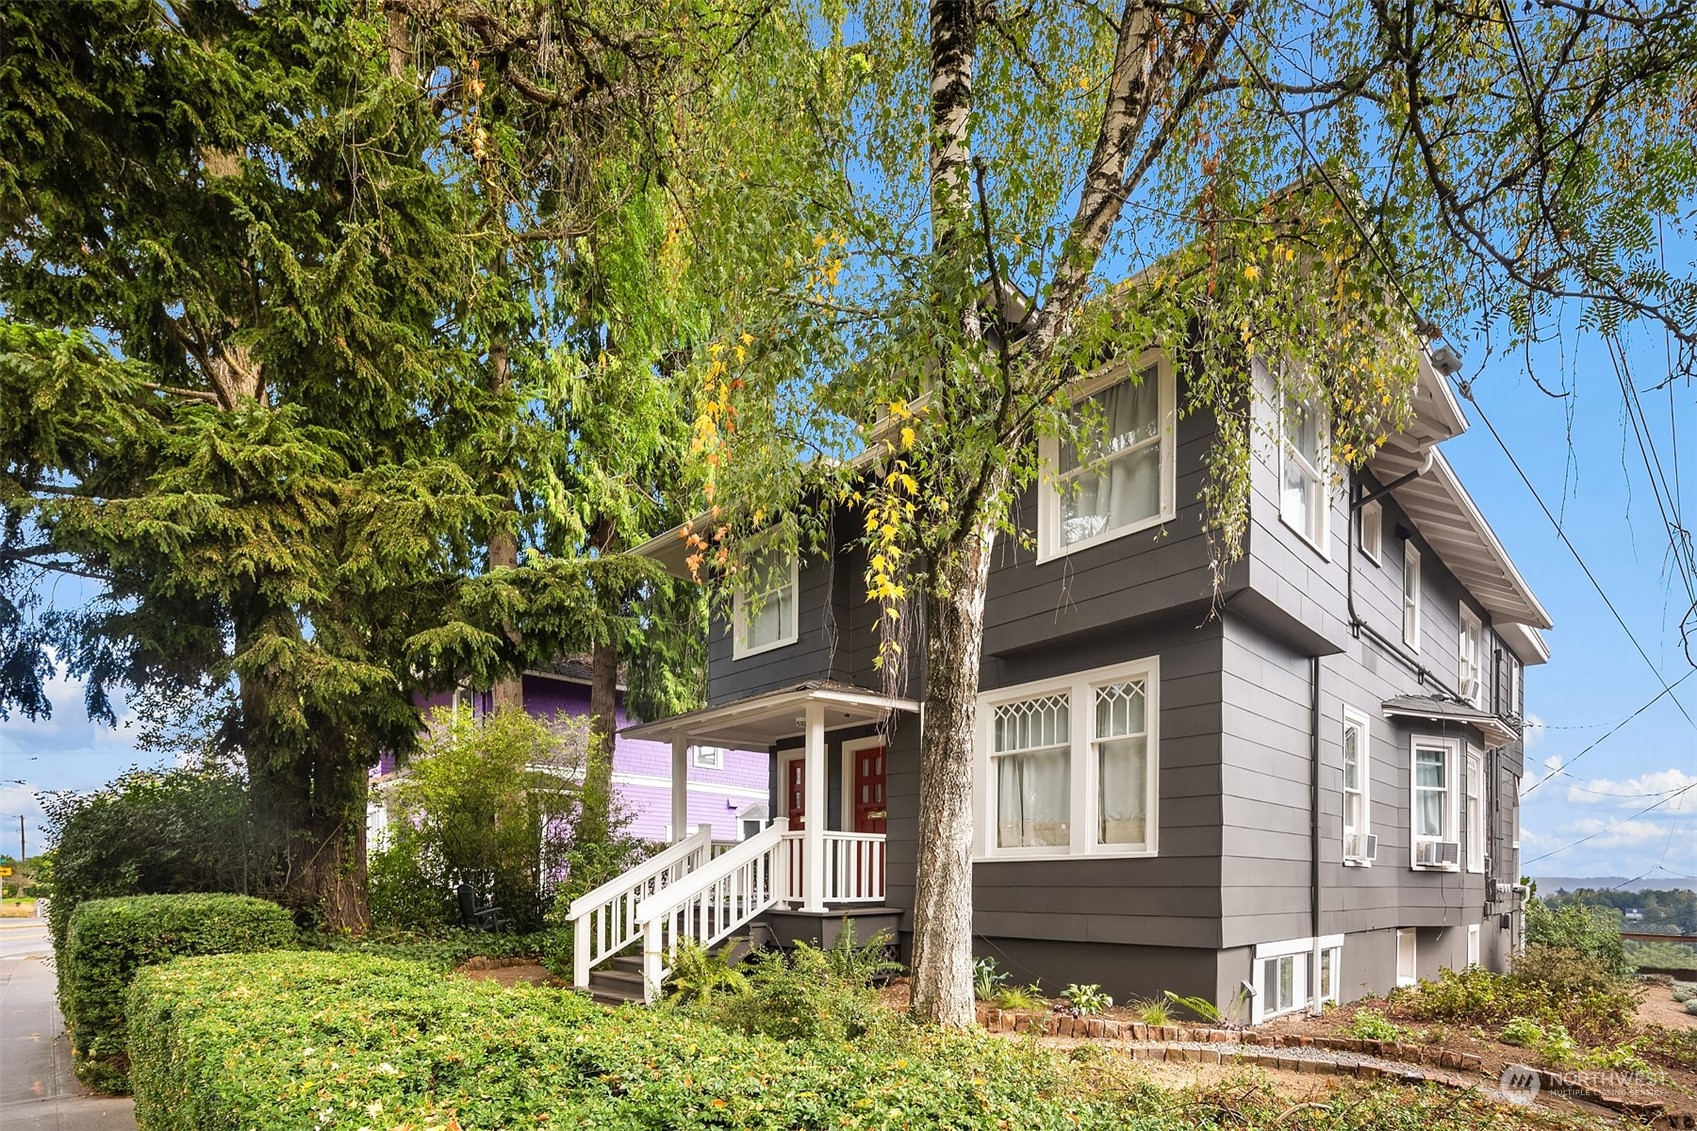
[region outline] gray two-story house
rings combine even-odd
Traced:
[[[1178,417],[1179,381],[1166,359],[1152,354],[1081,385],[1111,435],[1095,463],[1048,451],[1054,473],[1017,500],[1016,519],[1030,537],[1000,539],[989,584],[978,718],[973,897],[977,949],[1021,980],[1099,983],[1115,995],[1200,994],[1255,1021],[1329,1000],[1346,1001],[1473,961],[1500,969],[1518,944],[1517,859],[1523,668],[1549,658],[1540,631],[1551,623],[1438,448],[1467,425],[1445,382],[1423,358],[1413,423],[1357,474],[1335,475],[1319,419],[1289,406],[1262,374],[1264,439],[1254,457],[1250,519],[1243,555],[1216,588],[1198,497],[1215,425],[1204,416]],[[901,696],[886,695],[875,667],[877,607],[865,600],[861,524],[845,514],[828,549],[765,571],[761,594],[739,596],[711,633],[707,708],[633,728],[638,737],[670,740],[678,764],[695,743],[771,751],[771,830],[720,855],[678,815],[675,846],[647,868],[578,901],[579,985],[602,960],[642,945],[644,959],[624,958],[632,984],[657,984],[676,938],[718,939],[762,923],[802,934],[846,913],[909,927],[915,880],[921,671]],[[689,546],[675,530],[642,549],[682,574]]]

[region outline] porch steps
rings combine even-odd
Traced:
[[[588,992],[591,998],[601,1004],[613,1006],[629,1003],[643,1004],[644,998],[642,963],[640,953],[615,956],[605,965],[590,972]]]

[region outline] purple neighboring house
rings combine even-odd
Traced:
[[[712,824],[714,840],[742,840],[767,824],[770,777],[769,753],[702,746],[691,749],[688,772],[688,834],[702,824]],[[630,832],[643,839],[665,843],[673,841],[671,798],[671,751],[669,743],[631,739],[621,736],[614,743],[613,786],[632,816]],[[576,716],[589,714],[590,674],[587,665],[564,661],[552,671],[528,671],[521,677],[525,711],[538,717],[552,718],[561,713]],[[477,717],[490,709],[490,693],[467,690],[425,698],[422,708],[468,704]],[[368,810],[368,834],[373,849],[383,841],[389,817],[375,789]],[[385,755],[374,772],[373,785],[388,780],[397,771],[392,755]],[[628,723],[620,690],[616,725],[621,731]]]

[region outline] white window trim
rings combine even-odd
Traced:
[[[1479,874],[1485,872],[1486,823],[1488,819],[1484,805],[1484,758],[1481,750],[1469,744],[1466,751],[1467,778],[1464,784],[1467,812],[1469,823],[1466,832],[1466,849],[1467,857],[1466,870],[1470,873]]]
[[[696,768],[710,770],[724,770],[726,748],[710,746],[697,746],[692,748],[692,765]]]
[[[1400,602],[1403,612],[1403,642],[1414,652],[1420,652],[1421,626],[1423,607],[1421,553],[1411,538],[1404,541],[1403,556],[1403,591]],[[1410,613],[1409,578],[1411,571],[1413,579],[1412,602],[1412,617]]]
[[[1039,456],[1044,470],[1038,483],[1038,562],[1046,562],[1173,521],[1176,517],[1176,460],[1177,436],[1176,380],[1172,366],[1164,354],[1151,350],[1142,355],[1137,364],[1138,372],[1153,365],[1157,371],[1159,428],[1160,512],[1147,519],[1105,531],[1090,538],[1063,546],[1061,538],[1061,501],[1055,479],[1059,465],[1059,439],[1052,436],[1039,440]],[[1078,384],[1072,393],[1075,404],[1132,377],[1131,366],[1119,364],[1103,375]]]
[[[1466,948],[1467,947],[1465,963],[1466,967],[1476,967],[1480,965],[1482,956],[1481,941],[1481,924],[1470,924],[1467,928]]]
[[[1160,682],[1159,657],[1148,658],[982,693],[978,698],[974,785],[974,862],[1156,857],[1158,853],[1159,815],[1158,811]],[[995,845],[996,799],[991,752],[995,706],[1064,691],[1070,694],[1070,846],[1062,851],[1050,846],[1027,848],[1003,848]],[[1096,844],[1098,768],[1092,754],[1095,687],[1133,677],[1143,677],[1145,688],[1146,765],[1145,842],[1142,848]]]
[[[1349,808],[1347,801],[1347,788],[1340,785],[1340,794],[1344,797],[1342,834],[1343,844],[1343,864],[1349,867],[1370,867],[1372,862],[1363,855],[1350,855],[1349,844],[1352,837],[1365,837],[1372,834],[1371,771],[1372,767],[1370,726],[1367,717],[1356,709],[1346,707],[1343,711],[1343,729],[1353,726],[1358,729],[1359,737],[1357,745],[1357,769],[1362,816],[1366,827],[1356,828],[1348,824]],[[1340,768],[1342,736],[1340,732]]]
[[[1278,476],[1280,521],[1324,559],[1330,561],[1329,545],[1331,528],[1332,493],[1331,489],[1329,429],[1325,420],[1318,421],[1321,432],[1321,466],[1315,468],[1295,447],[1288,435],[1288,406],[1281,388],[1275,407],[1279,421]],[[1318,512],[1318,542],[1285,510],[1284,464],[1286,459],[1295,459],[1311,483],[1312,503]]]
[[[1381,565],[1383,534],[1383,509],[1381,500],[1375,499],[1363,504],[1358,510],[1359,532],[1359,547],[1364,558],[1376,565]],[[1370,546],[1368,535],[1370,529],[1373,533]]]
[[[789,576],[788,586],[792,592],[789,621],[784,634],[777,640],[753,648],[746,646],[747,624],[745,606],[745,593],[741,584],[733,586],[733,660],[739,660],[758,655],[795,644],[799,638],[799,554],[793,551],[788,554]]]
[[[1316,939],[1311,937],[1256,944],[1253,951],[1250,983],[1253,989],[1251,1000],[1251,1025],[1258,1025],[1271,1018],[1297,1013],[1312,1006],[1320,974],[1320,956],[1322,952],[1332,951],[1332,987],[1322,1000],[1338,1002],[1342,954],[1345,938],[1344,934],[1334,934]],[[1293,986],[1293,1003],[1289,1008],[1273,1011],[1266,1009],[1268,996],[1264,978],[1263,962],[1268,959],[1307,956],[1309,969],[1306,977]]]
[[[1509,774],[1509,788],[1507,792],[1511,807],[1511,849],[1518,853],[1521,846],[1520,841],[1521,818],[1520,799],[1521,777]]]
[[[1417,933],[1414,928],[1403,928],[1396,931],[1396,958],[1395,967],[1396,971],[1395,984],[1399,987],[1412,986],[1418,983],[1418,948]],[[1402,962],[1403,946],[1405,938],[1408,944],[1409,964],[1410,969],[1408,974],[1404,975]]]
[[[1484,632],[1482,619],[1470,610],[1464,602],[1458,606],[1457,667],[1457,690],[1461,697],[1476,708],[1481,707],[1483,698],[1484,650]],[[1468,647],[1470,640],[1472,645],[1471,656]]]
[[[1410,868],[1422,871],[1459,871],[1459,864],[1420,864],[1418,851],[1420,843],[1454,841],[1461,845],[1458,776],[1460,753],[1460,741],[1453,738],[1417,734],[1411,736],[1409,747],[1409,814]],[[1418,792],[1417,777],[1417,750],[1422,747],[1441,748],[1445,751],[1445,803],[1443,813],[1446,835],[1424,836],[1417,833]]]

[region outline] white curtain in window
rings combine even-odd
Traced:
[[[1070,842],[1070,752],[1066,747],[1006,755],[997,757],[998,845],[1005,848],[1032,847],[1066,847]]]
[[[1443,810],[1447,790],[1445,756],[1443,750],[1419,749],[1416,755],[1416,833],[1424,837],[1442,837],[1444,832]]]
[[[1088,399],[1094,409],[1078,414],[1089,437],[1089,447],[1082,454],[1074,444],[1063,445],[1059,472],[1063,482],[1060,492],[1063,542],[1069,545],[1152,517],[1161,511],[1161,486],[1159,376],[1152,368],[1137,382],[1123,381]]]
[[[1147,783],[1146,693],[1142,680],[1119,683],[1096,689],[1095,733],[1098,763],[1098,843],[1120,845],[1146,843]]]

